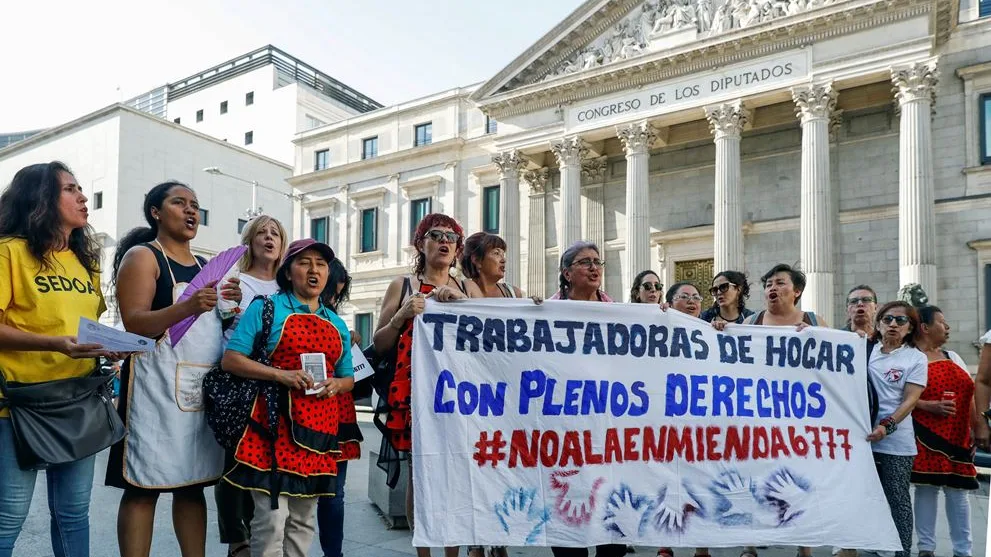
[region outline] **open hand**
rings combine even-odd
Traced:
[[[928,412],[936,415],[945,417],[948,416],[952,416],[956,414],[956,405],[954,400],[939,400],[937,401],[927,401],[927,403],[923,409]]]

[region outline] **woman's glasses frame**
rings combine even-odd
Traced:
[[[719,294],[723,294],[729,291],[730,287],[738,287],[735,284],[728,282],[721,284],[717,286],[712,286],[708,291],[710,295],[714,297]]]
[[[880,318],[880,322],[886,325],[892,325],[893,322],[899,326],[903,326],[909,323],[909,317],[902,315],[886,315]]]

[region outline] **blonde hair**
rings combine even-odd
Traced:
[[[288,247],[288,240],[286,230],[280,221],[272,217],[265,215],[259,215],[251,220],[243,229],[241,235],[241,244],[250,247],[241,259],[239,266],[241,272],[246,272],[252,267],[254,260],[251,248],[252,240],[257,234],[259,230],[270,223],[274,223],[277,229],[281,239],[279,257],[273,264],[272,273],[277,272]]]

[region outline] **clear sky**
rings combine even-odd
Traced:
[[[580,0],[173,0],[145,3],[131,0],[0,0],[0,32],[5,48],[0,70],[0,133],[55,126],[268,44],[274,45],[386,105],[489,79],[581,4]]]

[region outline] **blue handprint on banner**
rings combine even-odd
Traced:
[[[744,478],[736,469],[722,471],[712,482],[709,489],[716,499],[713,518],[722,526],[755,526],[762,527],[777,526],[780,521],[776,505],[758,493],[757,485],[752,478]]]
[[[529,545],[535,543],[536,539],[550,518],[550,509],[539,507],[536,502],[536,489],[519,488],[506,490],[502,503],[494,504],[494,511],[506,535],[505,540],[508,545]]]
[[[607,501],[606,512],[604,518],[604,523],[607,530],[614,532],[625,538],[631,538],[642,534],[654,507],[653,503],[648,496],[634,494],[627,485],[621,484],[619,488],[611,493]]]
[[[810,508],[812,497],[812,487],[809,481],[802,477],[795,474],[788,468],[781,468],[772,474],[765,482],[762,491],[767,500],[772,504],[777,506],[779,510],[779,525],[784,525],[804,514]]]

